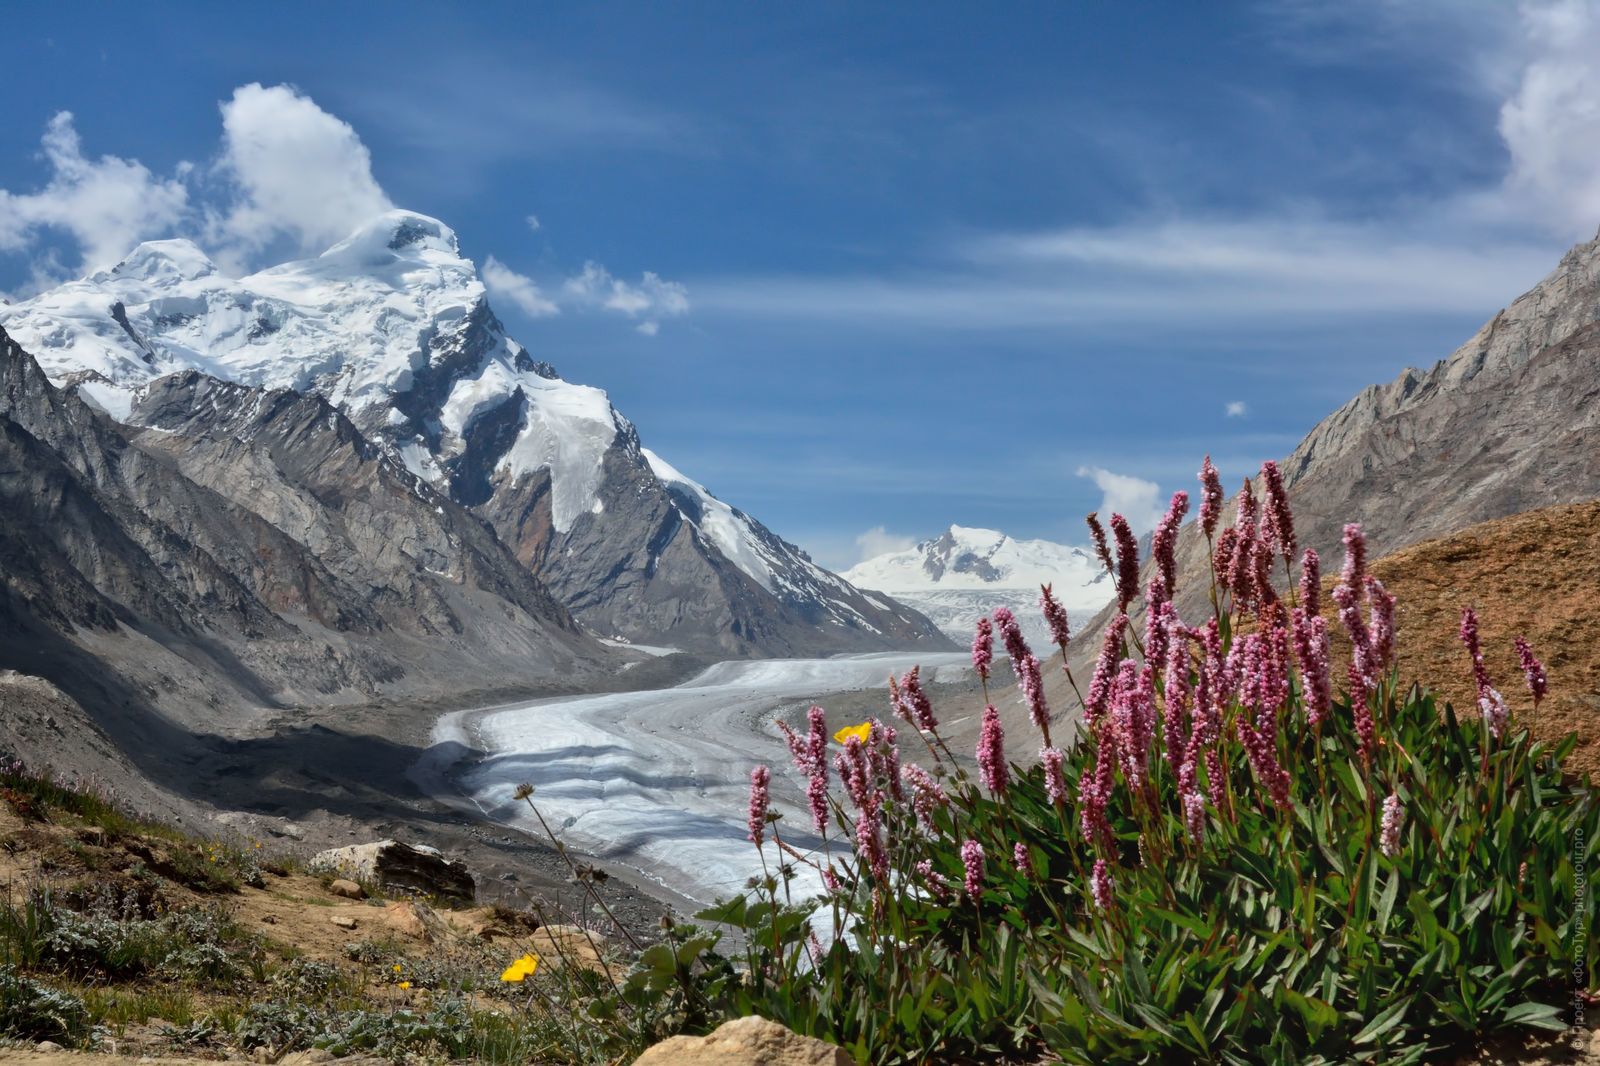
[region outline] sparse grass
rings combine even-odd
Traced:
[[[187,987],[175,984],[155,987],[118,987],[90,986],[82,989],[81,996],[93,1025],[106,1027],[117,1034],[130,1025],[143,1025],[155,1020],[182,1027],[191,1024],[197,1016],[194,993]]]

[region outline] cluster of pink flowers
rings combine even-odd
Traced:
[[[783,733],[796,768],[808,778],[806,791],[808,806],[814,828],[819,833],[825,832],[828,818],[828,792],[827,737],[824,709],[814,705],[808,710],[808,734],[803,738],[799,737],[783,722],[779,721],[779,729]]]
[[[1234,520],[1213,542],[1215,610],[1202,627],[1184,625],[1175,599],[1178,543],[1190,496],[1178,491],[1152,534],[1150,579],[1143,590],[1143,634],[1131,632],[1130,607],[1141,592],[1137,541],[1122,514],[1111,516],[1114,549],[1095,515],[1088,517],[1097,552],[1115,584],[1118,609],[1107,626],[1083,704],[1093,761],[1077,777],[1077,822],[1094,856],[1089,888],[1095,910],[1108,913],[1115,908],[1115,869],[1125,851],[1108,814],[1120,787],[1143,828],[1136,838],[1140,863],[1167,861],[1169,840],[1144,835],[1165,816],[1151,810],[1170,771],[1183,826],[1177,843],[1205,844],[1210,815],[1227,825],[1244,793],[1229,773],[1252,777],[1262,810],[1292,811],[1294,783],[1280,751],[1280,733],[1293,730],[1297,683],[1306,723],[1318,732],[1335,711],[1330,622],[1322,616],[1322,562],[1311,547],[1300,553],[1282,473],[1267,462],[1257,482],[1243,481]],[[981,800],[958,769],[954,787],[919,765],[901,766],[894,728],[874,719],[841,732],[842,748],[833,760],[851,809],[840,806],[840,823],[852,828],[860,870],[872,876],[875,893],[891,884],[890,829],[904,835],[894,848],[946,834],[962,860],[962,884],[938,872],[934,859],[903,860],[932,899],[981,901],[989,856],[1034,879],[1037,854],[1025,840],[998,840],[952,831],[976,811]],[[1391,784],[1383,803],[1377,845],[1389,859],[1400,854],[1405,814],[1391,758],[1380,759],[1373,695],[1387,699],[1396,658],[1396,599],[1367,568],[1367,542],[1359,524],[1343,529],[1344,564],[1331,598],[1353,649],[1347,671],[1352,721],[1369,785]],[[1032,721],[1044,736],[1039,755],[1045,796],[1063,817],[1069,797],[1065,752],[1052,744],[1041,666],[1012,611],[1002,606],[976,624],[971,660],[987,691],[997,639],[1004,647]],[[807,795],[816,829],[824,833],[829,813],[827,731],[821,708],[813,707],[804,738],[781,725],[795,765],[808,779]],[[976,746],[977,780],[998,803],[1012,803],[1021,787],[1007,761],[1000,711],[985,705]],[[938,770],[939,750],[948,751],[916,667],[889,683],[894,714],[923,733]],[[1470,607],[1462,615],[1460,635],[1471,656],[1481,710],[1496,738],[1506,730],[1510,711],[1491,682],[1481,649],[1477,616]],[[1210,539],[1221,524],[1225,497],[1209,456],[1200,471],[1199,525]],[[749,836],[760,847],[769,824],[770,774],[764,765],[751,772]],[[1065,652],[1071,636],[1067,613],[1048,585],[1042,585],[1039,605],[1054,641]],[[1537,706],[1548,686],[1545,670],[1525,638],[1515,642],[1525,680]],[[839,884],[830,866],[822,874],[833,892]],[[1285,566],[1276,588],[1272,573],[1279,557]]]

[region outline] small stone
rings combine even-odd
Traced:
[[[799,1035],[779,1024],[757,1016],[751,1016],[730,1021],[705,1037],[674,1037],[652,1046],[636,1062],[636,1066],[747,1066],[758,1063],[764,1066],[853,1066],[853,1060],[839,1047],[816,1039]]]
[[[316,1064],[325,1063],[335,1059],[335,1055],[326,1048],[312,1048],[303,1051],[292,1053],[280,1060],[279,1066],[316,1066]]]
[[[364,900],[367,896],[367,891],[359,884],[351,880],[340,878],[332,881],[328,886],[328,890],[332,895],[353,900]]]
[[[392,929],[408,937],[428,943],[444,938],[449,932],[448,927],[432,909],[423,904],[411,901],[391,901],[384,909],[383,920]]]
[[[347,916],[339,915],[331,917],[331,923],[343,929],[352,930],[356,928],[357,924],[355,919]]]
[[[256,1063],[266,1066],[272,1062],[273,1056],[269,1047],[261,1046],[254,1049],[251,1054],[251,1060]]]
[[[271,914],[263,914],[260,920],[265,924],[277,924],[278,920],[276,916]]]
[[[60,1052],[64,1050],[63,1046],[53,1041],[47,1040],[39,1042],[35,1047],[36,1052],[47,1053]]]

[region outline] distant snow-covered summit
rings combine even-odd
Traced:
[[[412,474],[482,514],[522,562],[538,573],[584,622],[601,635],[721,654],[795,654],[945,644],[929,621],[879,597],[867,597],[743,512],[722,502],[640,446],[639,435],[599,388],[567,382],[508,335],[489,307],[484,284],[450,227],[423,214],[384,212],[315,258],[293,261],[238,278],[230,277],[188,240],[147,241],[114,266],[0,309],[0,323],[51,377],[121,421],[129,418],[145,389],[167,375],[190,371],[265,390],[288,388],[320,396],[341,409],[362,432],[396,456]]]
[[[930,616],[952,639],[970,640],[976,619],[1002,605],[1013,609],[1036,651],[1048,646],[1048,635],[1038,611],[1040,585],[1050,584],[1075,625],[1082,624],[1103,606],[1112,594],[1111,582],[1096,558],[1085,549],[1043,540],[1019,540],[999,531],[953,525],[941,534],[905,550],[887,553],[861,562],[841,575],[857,587],[882,591]]]

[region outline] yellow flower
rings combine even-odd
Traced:
[[[854,737],[864,743],[868,740],[871,730],[871,722],[864,722],[857,725],[842,728],[834,734],[833,738],[837,744],[846,744],[849,738]]]
[[[398,963],[393,965],[393,972],[398,973],[402,972],[402,965]]]
[[[537,955],[529,953],[514,961],[501,975],[501,982],[519,983],[536,972],[540,961]]]
[[[397,987],[402,990],[408,990],[412,987],[412,983],[409,981],[403,981],[398,983]]]

